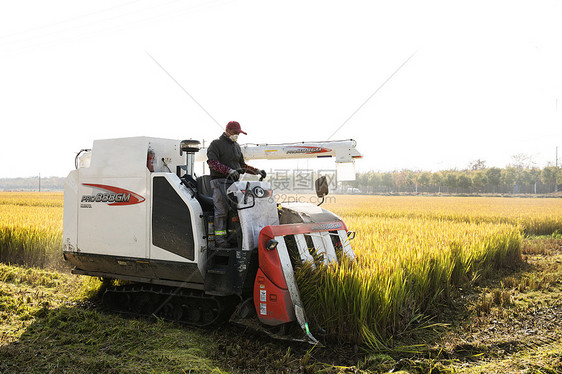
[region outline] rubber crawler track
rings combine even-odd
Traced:
[[[202,327],[214,324],[228,317],[229,303],[223,298],[206,295],[201,291],[161,286],[135,284],[115,287],[106,290],[103,296],[103,303],[112,310],[122,313],[140,316],[154,316],[167,320]]]

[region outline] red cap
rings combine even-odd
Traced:
[[[227,124],[226,129],[227,130],[231,131],[229,132],[238,133],[242,133],[246,135],[248,134],[242,130],[241,127],[239,123],[235,121],[231,121]]]

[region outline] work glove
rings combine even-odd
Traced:
[[[259,170],[258,173],[261,177],[261,179],[265,179],[266,175],[267,175],[265,170],[261,169],[263,170]]]
[[[236,170],[235,169],[231,169],[228,174],[228,178],[234,181],[238,181],[240,177],[240,173]]]

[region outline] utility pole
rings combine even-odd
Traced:
[[[558,174],[560,174],[560,169],[558,169],[558,147],[556,147],[556,173],[554,176],[554,192],[558,192]]]
[[[558,192],[558,174],[560,174],[560,169],[558,169],[558,147],[556,147],[556,174],[554,174],[554,192]],[[556,112],[558,115],[558,98],[556,98]]]
[[[38,187],[38,192],[41,192],[41,175],[39,172]]]

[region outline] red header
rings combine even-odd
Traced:
[[[263,228],[262,231],[264,234],[272,238],[276,236],[280,236],[300,234],[308,233],[313,232],[330,231],[339,230],[347,230],[345,224],[341,221],[336,221],[334,222],[310,223],[284,224],[282,225],[270,225]]]

